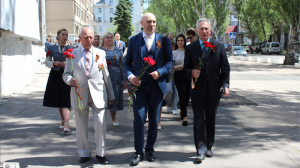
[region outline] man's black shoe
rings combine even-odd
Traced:
[[[109,164],[109,162],[107,158],[105,156],[103,157],[96,155],[96,159],[102,164]]]
[[[153,154],[149,152],[147,152],[146,155],[147,160],[150,162],[154,162],[155,160],[155,158]]]
[[[139,163],[139,162],[143,161],[143,154],[135,154],[134,158],[131,160],[131,165],[138,165]]]
[[[213,154],[211,150],[207,150],[206,157],[213,157]]]
[[[89,159],[90,161],[90,157],[80,157],[79,163],[86,163]]]
[[[196,161],[201,162],[205,159],[205,155],[203,154],[201,154],[196,157]]]

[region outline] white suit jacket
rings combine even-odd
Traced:
[[[112,85],[107,66],[106,60],[106,56],[105,51],[99,49],[94,47],[90,48],[93,55],[93,65],[89,76],[86,75],[85,71],[84,58],[81,53],[80,46],[71,53],[76,57],[72,59],[73,63],[74,73],[76,79],[78,79],[78,84],[82,90],[82,98],[83,108],[87,107],[89,92],[90,92],[92,98],[94,103],[97,108],[105,108],[107,104],[107,100],[113,100],[115,99]],[[72,74],[70,68],[70,60],[66,58],[66,63],[63,76],[63,79],[66,84],[70,85],[70,81],[72,78]],[[71,87],[71,105],[73,109],[79,109],[78,105],[77,96],[75,89],[75,87]],[[103,69],[99,71],[98,64],[103,64]],[[96,63],[96,55],[99,55],[99,58]]]

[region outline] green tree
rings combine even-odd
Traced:
[[[300,0],[290,0],[286,1],[278,0],[274,0],[273,3],[278,7],[274,9],[279,13],[279,14],[286,25],[289,25],[290,28],[286,55],[285,54],[285,59],[284,64],[290,65],[294,65],[296,63],[300,53],[299,48],[299,43],[300,39],[299,38],[300,34],[297,32],[300,31]]]
[[[118,26],[117,27],[116,31],[119,33],[120,33],[121,39],[123,41],[127,43],[128,43],[128,38],[131,36],[132,32],[133,31],[131,22],[132,18],[132,3],[128,0],[119,0],[119,4],[116,7],[116,12],[114,13],[116,16],[114,19],[114,25]]]
[[[229,19],[230,11],[228,7],[230,2],[229,0],[212,0],[207,3],[211,6],[213,16],[212,14],[210,17],[208,17],[212,24],[211,26],[214,34],[217,40],[222,34],[224,34],[229,24]]]

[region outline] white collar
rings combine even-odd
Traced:
[[[68,46],[70,44],[67,43],[63,46]],[[58,42],[57,41],[56,46],[60,46]]]
[[[82,45],[80,45],[81,53],[84,52],[85,48],[82,47]],[[93,47],[92,46],[89,50],[90,53],[91,51]]]
[[[155,36],[155,32],[154,32],[150,35],[148,35],[143,32],[143,36],[145,39],[146,36],[150,36],[150,40],[151,39]]]

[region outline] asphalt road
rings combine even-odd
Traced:
[[[230,59],[231,70],[230,81],[230,96],[221,100],[218,110],[216,125],[216,137],[213,149],[214,157],[205,159],[202,163],[193,162],[196,155],[193,139],[192,108],[188,107],[188,127],[181,126],[181,121],[178,115],[167,114],[163,107],[162,122],[162,128],[158,133],[154,154],[157,159],[154,163],[143,161],[136,167],[166,167],[175,168],[191,167],[232,168],[283,168],[300,168],[300,140],[299,136],[300,130],[300,90],[300,69],[246,61],[241,61]],[[44,92],[49,72],[49,69],[43,69],[34,75],[33,82],[28,86],[17,91],[8,99],[3,100],[0,106],[0,146],[0,166],[5,162],[18,162],[22,168],[73,167],[71,168],[102,167],[95,158],[95,149],[93,125],[91,114],[89,122],[89,141],[93,151],[91,160],[84,164],[79,164],[75,138],[76,130],[74,113],[71,113],[70,125],[72,133],[66,137],[58,128],[60,121],[58,110],[53,108],[47,108],[42,106]],[[109,113],[107,113],[106,155],[110,162],[106,167],[130,167],[129,163],[134,152],[133,141],[133,115],[132,108],[127,112],[127,96],[124,92],[124,110],[117,113],[120,126],[115,128],[112,124]]]

